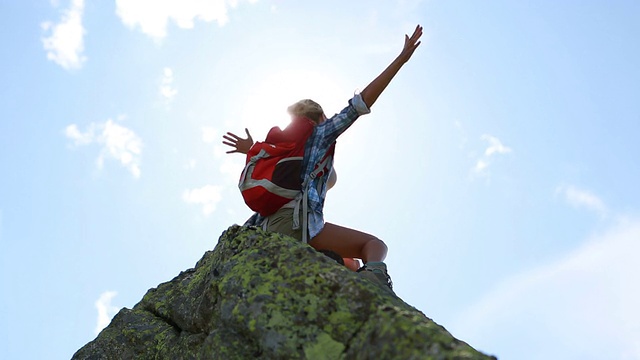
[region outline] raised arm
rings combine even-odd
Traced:
[[[400,69],[411,57],[416,48],[422,43],[419,40],[422,35],[423,26],[417,25],[411,37],[405,35],[405,39],[404,46],[401,52],[386,69],[367,86],[361,93],[362,98],[366,105],[370,108]]]

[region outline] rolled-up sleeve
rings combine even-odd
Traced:
[[[368,114],[371,112],[364,101],[363,100],[360,94],[358,93],[352,98],[351,103],[354,107],[358,113],[359,115],[363,115]]]
[[[317,126],[315,130],[324,147],[326,147],[333,143],[338,137],[341,134],[352,125],[359,116],[370,113],[370,110],[363,100],[360,94],[355,94],[353,98],[349,100],[349,105],[343,109],[340,113],[336,114]]]

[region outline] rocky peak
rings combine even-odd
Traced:
[[[149,290],[142,300],[131,309],[123,308],[97,337],[75,353],[72,359],[348,359],[496,359],[478,352],[390,292],[349,270],[307,245],[285,236],[256,229],[233,226],[222,234],[214,250],[206,252],[194,268],[182,272],[172,280]]]

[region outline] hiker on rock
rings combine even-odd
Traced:
[[[283,130],[272,128],[264,142],[254,143],[246,128],[247,138],[243,139],[232,133],[225,134],[223,143],[234,148],[227,153],[247,153],[247,163],[239,185],[246,203],[257,212],[246,222],[244,226],[259,226],[266,230],[285,234],[305,242],[319,250],[330,250],[347,259],[363,259],[364,265],[357,272],[392,289],[392,284],[384,260],[387,254],[387,247],[383,241],[372,235],[324,221],[323,206],[327,191],[336,182],[336,175],[333,169],[333,155],[336,139],[362,115],[369,113],[371,107],[399,70],[411,57],[420,42],[422,27],[418,25],[410,37],[406,35],[402,51],[381,74],[376,77],[361,93],[354,96],[340,113],[328,118],[320,105],[309,99],[302,100],[290,106],[288,111],[292,118],[291,124]],[[285,175],[275,173],[282,164],[294,166],[292,170],[288,169]],[[262,178],[260,166],[269,168],[269,173]],[[276,200],[264,201],[263,191]],[[263,165],[272,160],[274,165]],[[289,161],[301,158],[299,162]]]

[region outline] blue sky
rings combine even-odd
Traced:
[[[633,1],[453,1],[430,0],[293,2],[284,0],[234,1],[98,1],[84,0],[0,1],[0,42],[3,48],[0,96],[0,267],[0,359],[68,358],[98,332],[120,308],[134,306],[147,290],[191,267],[230,225],[243,222],[250,214],[235,187],[244,158],[225,154],[220,136],[228,130],[241,134],[246,126],[260,140],[272,125],[287,125],[286,106],[302,98],[314,98],[331,114],[340,110],[355,91],[363,89],[400,51],[404,35],[421,23],[426,30],[420,47],[371,110],[339,139],[335,164],[339,181],[327,198],[325,220],[378,235],[390,248],[387,261],[397,294],[473,347],[505,359],[640,359],[640,261],[640,170],[639,166],[640,82],[640,3]]]

